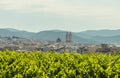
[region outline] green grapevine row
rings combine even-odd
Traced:
[[[0,78],[120,78],[120,55],[114,54],[115,55],[97,53],[95,54],[86,54],[70,53],[64,52],[66,53],[60,53],[62,54],[55,52],[57,53],[49,52],[44,52],[46,53],[38,52],[23,52],[25,53],[20,52],[8,51],[3,51],[5,52],[0,52]]]

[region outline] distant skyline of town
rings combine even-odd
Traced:
[[[37,32],[47,30],[63,30],[67,31],[78,32],[88,30],[96,30],[109,29],[113,30],[118,29],[120,29],[120,0],[0,0],[0,28],[11,28],[28,31],[33,32]]]

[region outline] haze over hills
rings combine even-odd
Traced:
[[[89,31],[77,32],[72,32],[72,38],[73,42],[87,43],[90,44],[94,43],[97,44],[103,43],[116,44],[120,44],[120,30],[87,30]],[[6,29],[0,29],[0,36],[3,37],[10,37],[15,36],[29,39],[40,40],[56,41],[56,40],[58,37],[61,38],[62,41],[65,41],[66,33],[66,31],[56,30],[43,31],[35,33],[36,32],[30,32],[18,30],[9,28],[4,28]]]
[[[120,35],[120,29],[116,30],[88,30],[83,32],[79,32],[82,33],[93,36],[102,36],[106,37],[107,35],[107,37],[111,36],[115,36]]]

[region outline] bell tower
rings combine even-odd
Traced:
[[[66,35],[66,42],[72,42],[72,33],[71,32],[67,32]]]

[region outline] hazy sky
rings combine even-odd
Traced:
[[[50,30],[54,29],[72,31],[76,32],[80,31],[89,30],[109,29],[120,29],[120,0],[0,0],[0,28],[13,28],[23,30],[31,31],[36,32],[46,30]]]

